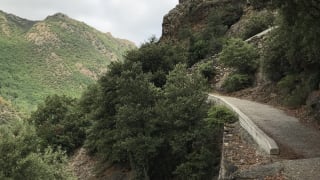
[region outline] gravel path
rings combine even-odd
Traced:
[[[291,155],[294,154],[294,158],[289,156],[289,159],[305,158],[309,158],[320,157],[320,132],[316,130],[307,127],[300,123],[299,120],[291,116],[285,114],[283,111],[264,104],[254,102],[231,97],[219,96],[231,104],[238,108],[245,114],[261,129],[267,134],[274,139],[280,148],[280,155],[285,156],[290,153]]]

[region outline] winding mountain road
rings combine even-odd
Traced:
[[[281,154],[290,152],[295,154],[297,156],[294,158],[311,158],[320,157],[320,132],[314,129],[309,128],[300,123],[298,119],[294,117],[290,116],[286,114],[281,110],[275,108],[271,106],[251,101],[236,98],[217,95],[210,94],[208,98],[215,101],[217,100],[222,102],[233,109],[236,109],[236,113],[242,113],[246,116],[272,140],[278,145],[281,156]],[[250,135],[254,135],[258,132],[254,132]],[[241,118],[240,121],[241,124]]]

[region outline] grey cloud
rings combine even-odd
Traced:
[[[161,29],[162,17],[179,2],[176,0],[101,0],[1,0],[1,10],[15,14],[21,17],[33,20],[37,20],[44,19],[46,16],[51,15],[57,12],[61,12],[66,14],[72,18],[82,21],[104,32],[110,32],[116,36],[121,38],[125,38],[133,41],[139,44],[147,39],[152,35],[156,35],[158,38],[161,34]]]

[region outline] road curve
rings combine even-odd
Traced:
[[[235,107],[248,117],[254,124],[278,144],[281,144],[280,148],[280,153],[285,149],[281,149],[283,147],[285,147],[287,152],[288,149],[296,154],[299,158],[309,158],[320,157],[320,132],[314,129],[309,128],[300,123],[298,119],[294,117],[290,116],[286,114],[281,110],[275,108],[271,106],[255,102],[231,97],[209,94],[209,99],[217,98]]]

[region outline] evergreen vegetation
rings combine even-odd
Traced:
[[[264,11],[257,12],[252,14],[248,20],[244,23],[244,30],[241,35],[241,38],[245,40],[267,29],[271,27],[273,24],[275,20],[275,18],[271,11],[264,10]]]
[[[320,77],[318,72],[320,67],[320,50],[319,52],[320,44],[319,38],[320,28],[319,16],[320,3],[315,1],[305,1],[300,0],[296,1],[277,1],[273,2],[274,6],[279,9],[281,19],[279,23],[279,27],[271,34],[269,42],[264,53],[264,67],[271,80],[276,82],[280,81],[279,86],[286,94],[285,100],[286,104],[294,106],[304,104],[306,98],[309,93],[319,87]],[[293,78],[296,85],[292,86]]]
[[[226,92],[233,92],[237,91],[250,87],[252,85],[253,79],[251,78],[254,78],[246,74],[239,74],[235,73],[230,75],[229,75],[225,81],[223,82],[222,87]]]
[[[173,45],[162,43],[157,43],[157,39],[154,37],[152,37],[149,42],[142,45],[139,50],[135,50],[129,51],[126,56],[126,60],[132,62],[136,62],[141,63],[142,67],[142,71],[145,73],[151,73],[151,79],[154,84],[158,87],[162,87],[166,82],[166,76],[169,71],[173,70],[175,64],[180,63],[186,63],[187,59],[187,52],[183,48],[178,45]]]
[[[123,63],[111,63],[109,72],[99,80],[97,85],[88,90],[79,102],[93,125],[89,128],[86,146],[92,154],[96,154],[104,162],[110,162],[124,165],[134,169],[136,179],[208,179],[218,172],[222,127],[217,123],[207,122],[209,106],[206,102],[208,96],[203,93],[206,89],[206,81],[199,73],[189,74],[185,65],[177,64],[180,60],[175,60],[178,52],[165,53],[169,52],[163,48],[168,45],[156,44],[152,41],[143,45],[140,49],[129,53]],[[163,84],[158,85],[158,81],[154,81],[154,76],[157,71],[161,71],[165,74]],[[149,66],[163,63],[166,58],[173,59],[169,66]],[[162,49],[161,53],[155,53]],[[170,48],[170,52],[175,49]]]
[[[203,62],[199,64],[199,70],[202,75],[208,80],[211,80],[216,74],[216,70],[215,70],[213,61],[209,61],[211,60],[204,62]]]
[[[159,43],[152,39],[138,49],[127,53],[124,62],[114,62],[110,64],[108,72],[100,78],[97,84],[90,86],[79,100],[74,99],[63,96],[54,96],[48,97],[43,105],[39,106],[38,110],[32,114],[30,121],[34,122],[35,128],[35,135],[39,135],[38,142],[42,149],[50,145],[55,151],[61,148],[70,153],[85,141],[85,147],[103,163],[119,164],[132,170],[136,179],[209,179],[216,175],[219,169],[221,140],[223,127],[220,119],[227,122],[231,122],[236,118],[226,110],[220,108],[209,111],[210,106],[207,102],[207,82],[200,72],[189,73],[186,65],[182,64],[186,62],[186,54],[178,47]],[[201,72],[207,72],[206,68]]]
[[[228,4],[227,6],[215,8],[210,11],[207,21],[207,26],[202,32],[198,32],[193,34],[187,29],[183,28],[180,33],[180,38],[189,37],[189,46],[188,53],[189,55],[187,64],[190,67],[200,61],[208,57],[218,53],[222,50],[223,43],[225,39],[225,35],[228,29],[232,24],[238,20],[239,16],[242,12],[241,6],[232,5]]]
[[[61,148],[66,151],[70,154],[74,150],[82,145],[85,139],[85,135],[86,127],[90,125],[85,121],[83,116],[78,107],[76,100],[65,96],[59,96],[55,95],[46,98],[45,104],[39,106],[37,111],[33,112],[30,119],[34,124],[36,128],[36,134],[40,137],[42,146],[45,147],[50,146],[56,149]]]
[[[216,126],[217,124],[224,125],[224,123],[233,123],[237,121],[237,118],[235,114],[227,108],[224,106],[220,106],[216,105],[218,106],[213,106],[209,109],[208,114],[208,118],[206,118],[206,121],[211,125]]]
[[[69,179],[73,179],[70,173],[66,170],[65,166],[67,161],[67,159],[63,152],[59,150],[53,151],[50,147],[42,149],[39,145],[39,139],[35,132],[34,126],[18,121],[14,121],[4,125],[0,125],[0,179],[18,179],[35,180],[47,179],[51,180],[62,179],[60,180]]]
[[[258,66],[258,61],[259,55],[257,50],[251,45],[247,43],[240,39],[230,39],[226,44],[223,49],[219,56],[219,61],[224,65],[230,68],[234,68],[234,72],[227,78],[222,87],[228,92],[231,92],[240,90],[250,86],[252,83],[254,78],[254,74]]]
[[[259,56],[259,55],[256,49],[251,45],[247,43],[240,39],[232,39],[228,40],[219,56],[219,61],[223,64],[228,67],[233,68],[239,73],[246,73],[250,74],[254,73],[258,66],[258,62],[257,60]]]

